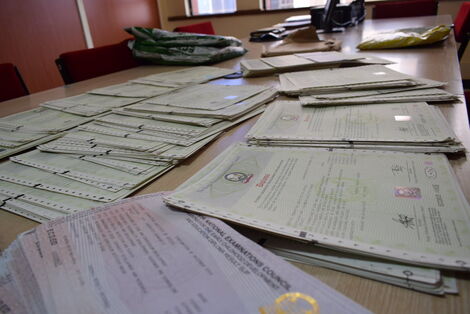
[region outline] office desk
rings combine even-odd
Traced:
[[[436,297],[326,269],[293,263],[374,312],[385,313],[470,313],[470,275],[458,273],[460,294],[456,296]],[[397,62],[391,68],[409,74],[449,82],[445,89],[463,97],[462,85],[454,38],[450,36],[445,42],[431,46],[418,48],[375,51],[366,52]],[[0,104],[0,117],[32,108],[45,101],[75,95],[92,89],[122,82],[154,73],[178,69],[181,67],[155,66],[140,67],[53,89],[5,102]],[[256,121],[255,117],[232,129],[200,152],[141,190],[136,194],[146,194],[159,191],[174,189],[234,142],[243,141],[245,134]],[[412,27],[452,23],[450,16],[438,16],[401,19],[375,20],[367,20],[360,26],[342,33],[329,34],[324,37],[334,37],[343,40],[343,51],[353,52],[357,43],[361,40],[362,36],[373,32],[408,27]],[[466,147],[470,149],[470,135],[465,104],[466,103],[443,104],[439,106],[454,130]],[[29,220],[0,210],[0,249],[6,248],[19,233],[33,227],[37,224]],[[451,156],[451,162],[465,195],[470,201],[470,163],[465,155]],[[278,80],[274,77],[220,80],[214,83],[235,84],[264,84],[276,86]],[[250,52],[242,58],[258,58],[263,45],[270,44],[252,43],[245,42]],[[231,68],[238,68],[239,58],[220,63],[216,66]]]

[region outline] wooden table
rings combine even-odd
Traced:
[[[437,297],[326,269],[294,263],[298,267],[315,276],[337,290],[373,311],[381,313],[470,313],[470,274],[457,273],[460,294],[456,296]],[[390,68],[412,75],[449,82],[445,89],[464,98],[459,65],[457,57],[455,41],[452,34],[445,42],[431,46],[418,48],[375,51],[367,52],[397,62]],[[154,73],[177,69],[181,67],[155,66],[145,66],[136,68],[57,88],[1,103],[0,108],[0,116],[4,116],[36,107],[40,103],[47,100],[56,99],[83,93],[91,89],[118,83]],[[137,193],[142,194],[174,189],[234,142],[243,141],[245,134],[258,118],[253,118],[228,132],[197,154]],[[367,20],[361,25],[342,33],[323,35],[327,38],[333,37],[343,40],[343,52],[355,52],[355,47],[363,36],[374,32],[409,27],[427,26],[452,23],[450,16],[438,16],[401,19]],[[19,233],[34,227],[36,222],[0,210],[0,249],[6,248],[16,237]],[[467,148],[470,148],[470,134],[465,103],[443,104],[439,106],[452,127]],[[467,200],[470,200],[470,163],[465,155],[451,156],[451,162]],[[277,79],[272,77],[246,79],[220,80],[215,83],[234,84],[258,84],[277,85]],[[249,52],[243,58],[259,58],[263,44],[245,42]],[[237,68],[241,57],[217,65],[228,68]]]

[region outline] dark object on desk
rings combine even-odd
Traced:
[[[461,44],[458,50],[458,57],[460,61],[464,53],[470,37],[470,2],[463,2],[459,10],[454,22],[454,28],[455,40]]]
[[[250,41],[255,42],[259,42],[274,41],[281,40],[287,36],[285,34],[284,36],[285,28],[278,28],[272,27],[274,28],[266,28],[257,30],[250,33]]]
[[[238,72],[234,72],[234,73],[223,76],[224,79],[235,79],[242,78],[243,76],[243,72],[241,71],[236,71]]]
[[[28,89],[23,80],[16,66],[11,63],[0,64],[0,87],[1,85],[0,94],[0,102],[19,97],[24,96],[29,94]]]
[[[282,40],[285,36],[280,35],[273,33],[268,33],[264,34],[259,37],[260,39],[260,41],[273,41]]]
[[[69,84],[120,71],[135,67],[141,64],[133,58],[131,50],[128,47],[128,41],[127,39],[117,44],[110,45],[94,48],[74,51],[61,54],[55,61],[65,84]]]
[[[438,5],[438,1],[434,0],[405,0],[407,1],[380,2],[375,5],[372,11],[372,17],[373,19],[406,17],[421,16],[437,15]]]
[[[173,65],[194,65],[211,64],[240,56],[246,53],[241,41],[235,37],[214,35],[172,32],[154,28],[132,27],[124,29],[129,33],[135,36],[135,40],[129,42],[129,46],[132,50],[134,57],[154,63],[158,64]]]
[[[202,34],[214,35],[216,34],[212,24],[209,20],[209,22],[205,22],[194,24],[183,26],[177,27],[174,29],[174,33],[175,32],[197,33]]]
[[[317,28],[317,32],[327,33],[337,31],[341,31],[342,28],[356,25],[365,19],[365,9],[364,0],[356,0],[347,5],[343,4],[339,4],[339,0],[328,0],[325,6],[317,6],[310,8],[311,24]]]

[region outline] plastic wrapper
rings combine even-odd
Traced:
[[[356,48],[363,50],[382,49],[400,48],[424,45],[435,43],[446,39],[451,29],[449,26],[443,25],[438,25],[440,26],[403,29],[390,32],[375,34],[363,40]]]
[[[172,65],[192,65],[209,64],[218,62],[243,55],[247,52],[242,46],[242,42],[235,37],[212,35],[176,32],[171,32],[153,28],[132,27],[125,30],[135,36],[135,40],[129,41],[129,49],[131,47],[134,57],[147,60],[153,63]]]

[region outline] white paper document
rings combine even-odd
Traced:
[[[454,101],[458,100],[458,96],[452,94],[437,88],[430,88],[426,89],[419,89],[377,94],[368,96],[364,96],[337,98],[333,99],[324,97],[324,95],[306,96],[300,96],[299,99],[302,105],[309,106],[311,105],[316,106],[339,105],[359,105],[375,103],[406,102],[435,102]],[[340,96],[337,92],[334,96]]]
[[[38,133],[56,133],[76,126],[87,122],[91,120],[90,118],[82,117],[77,115],[41,107],[22,112],[5,117],[0,118],[0,129],[10,131],[18,131]]]
[[[174,92],[149,99],[145,102],[160,105],[168,105],[176,107],[180,107],[193,109],[212,110],[218,110],[228,107],[245,100],[267,90],[267,87],[254,85],[222,85],[200,84],[176,90]]]
[[[143,84],[129,82],[127,83],[119,84],[96,89],[92,90],[87,93],[92,94],[114,96],[127,97],[148,98],[167,93],[175,89],[174,88],[166,87],[155,86]]]
[[[394,63],[388,60],[365,54],[351,54],[334,51],[330,51],[326,52],[318,52],[302,53],[255,59],[246,59],[240,61],[240,67],[245,77],[271,75],[276,73],[313,69],[336,68],[344,64],[351,65],[381,64],[384,65]]]
[[[0,276],[11,278],[1,281],[0,290],[6,285],[15,286],[4,298],[2,293],[0,300],[15,311],[25,308],[28,313],[239,313],[299,313],[307,310],[313,313],[369,313],[369,311],[247,239],[219,220],[170,210],[162,203],[161,195],[155,194],[127,200],[46,223],[20,236],[10,247],[0,261]]]
[[[369,65],[367,66],[332,69],[316,70],[286,73],[279,76],[280,82],[280,92],[290,95],[312,95],[322,93],[342,92],[353,90],[364,90],[416,86],[421,84],[420,80],[413,77],[390,69],[382,65]]]
[[[289,260],[312,265],[328,268],[382,282],[427,293],[441,295],[448,292],[444,281],[444,277],[439,270],[430,268],[395,262],[374,257],[361,255],[329,249],[298,241],[276,236],[253,229],[241,228],[240,233],[261,245],[277,255]]]
[[[200,66],[194,67],[194,66],[178,70],[154,74],[131,81],[133,82],[158,86],[175,87],[180,87],[203,83],[235,72],[235,70],[209,66]]]
[[[236,103],[231,106],[217,110],[208,110],[178,107],[167,105],[157,105],[153,103],[144,101],[127,107],[125,109],[126,111],[168,114],[171,115],[198,117],[213,118],[217,118],[229,120],[233,120],[248,112],[253,110],[271,101],[277,97],[277,91],[272,88],[267,89],[267,90],[240,102]]]
[[[445,155],[437,154],[433,155],[391,152],[268,147],[255,147],[240,143],[232,146],[165,199],[167,203],[183,209],[213,216],[282,235],[334,248],[379,256],[385,258],[443,268],[470,270],[470,208],[459,186]]]
[[[106,112],[112,109],[132,104],[145,99],[141,97],[123,97],[87,94],[83,94],[75,96],[46,102],[40,105],[44,107],[53,109],[86,117],[93,116]]]
[[[425,152],[438,152],[445,151],[452,152],[465,150],[438,109],[425,103],[389,103],[347,106],[306,107],[295,101],[277,101],[269,107],[246,136],[250,143],[264,145],[299,146],[326,147],[326,146],[352,148],[359,146],[366,148],[368,144],[370,149],[386,149],[388,145],[391,150],[416,151],[421,149]]]

